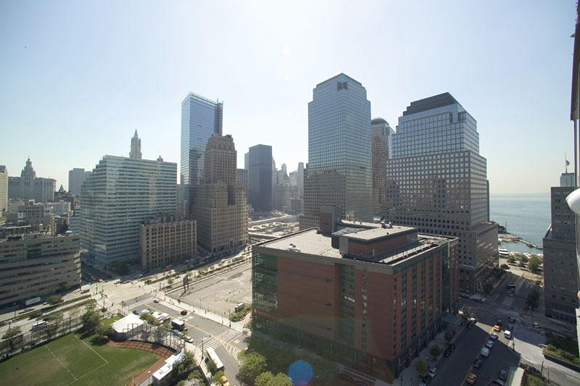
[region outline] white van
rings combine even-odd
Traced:
[[[34,323],[31,327],[31,331],[41,330],[42,329],[48,326],[48,323],[45,321],[41,321]]]
[[[511,339],[512,335],[511,331],[505,330],[504,335],[505,338],[507,339]]]

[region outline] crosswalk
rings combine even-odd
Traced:
[[[227,330],[216,336],[212,336],[208,338],[204,339],[204,350],[211,347],[215,349],[221,346],[225,348],[235,359],[238,354],[241,350],[234,346],[232,343],[236,344],[240,342],[242,334],[234,330]]]

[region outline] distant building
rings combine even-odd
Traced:
[[[26,225],[30,226],[30,231],[35,232],[40,232],[52,234],[54,230],[52,225],[53,217],[46,209],[45,204],[41,203],[35,203],[33,199],[29,201],[23,202],[15,201],[10,204],[18,204],[18,206],[12,205],[10,209],[6,214],[6,217],[10,225],[14,225],[21,226]]]
[[[575,324],[576,320],[575,309],[579,307],[579,301],[577,295],[579,289],[577,280],[578,264],[576,257],[576,232],[575,215],[566,202],[566,197],[575,190],[574,186],[569,186],[551,187],[551,225],[543,240],[544,288],[544,305],[545,315],[555,319]],[[566,173],[562,173],[560,181],[566,185]]]
[[[459,238],[460,286],[462,293],[469,295],[483,290],[483,286],[492,274],[492,269],[498,265],[497,238],[497,224],[488,222],[488,188],[486,159],[479,154],[479,138],[476,121],[451,94],[445,93],[410,103],[400,118],[396,133],[392,135],[393,147],[393,157],[387,162],[387,220],[395,224],[416,227],[422,232]]]
[[[308,105],[308,163],[304,179],[304,189],[303,214],[300,218],[301,229],[317,226],[320,208],[328,206],[340,208],[341,216],[368,222],[373,219],[372,198],[371,110],[366,91],[360,82],[342,73],[317,85],[313,92],[313,99]]]
[[[8,182],[9,178],[8,171],[7,167],[3,165],[0,165],[0,217],[2,217],[2,212],[8,210]]]
[[[128,157],[135,159],[142,159],[141,145],[141,141],[138,136],[137,130],[136,129],[134,135],[131,141],[131,145],[130,156]]]
[[[247,200],[248,194],[248,170],[244,169],[239,169],[239,167],[236,171],[237,179],[237,181],[241,183],[243,186],[245,194]]]
[[[46,202],[45,207],[50,213],[51,214],[57,216],[67,215],[67,216],[71,214],[71,206],[70,202],[64,201],[60,201],[56,202],[53,202],[47,203]]]
[[[233,139],[230,135],[223,136],[213,135],[208,141],[204,156],[205,160],[204,181],[199,187],[197,202],[194,208],[194,217],[197,221],[198,237],[198,244],[211,253],[234,250],[248,244],[248,212],[243,185],[237,181],[236,171],[237,155]]]
[[[276,210],[288,213],[290,212],[290,208],[291,188],[290,184],[279,184],[274,186],[273,197],[273,208]]]
[[[83,184],[80,202],[80,227],[82,248],[87,251],[87,258],[95,261],[100,264],[107,264],[116,260],[139,261],[139,224],[158,214],[174,215],[176,211],[177,199],[176,189],[177,167],[176,163],[164,162],[160,157],[157,161],[105,155],[96,166],[92,175]]]
[[[387,210],[387,192],[386,169],[388,160],[391,155],[393,129],[389,125],[387,121],[382,118],[375,118],[371,121],[372,135],[372,177],[373,211],[375,215],[383,216]]]
[[[265,333],[275,333],[277,338],[311,350],[322,356],[335,358],[337,362],[364,372],[384,381],[392,382],[440,330],[444,311],[456,308],[458,299],[457,280],[457,242],[454,238],[421,234],[414,228],[348,221],[335,222],[336,215],[322,213],[322,208],[319,229],[310,229],[254,245],[252,251],[253,321],[255,330]]]
[[[566,172],[567,173],[562,173],[560,177],[560,187],[573,187],[575,186],[574,179],[574,173],[570,173]]]
[[[25,167],[22,171],[20,177],[9,177],[8,193],[10,199],[15,199],[34,200],[37,202],[46,202],[53,201],[56,188],[56,181],[53,179],[36,177],[36,173],[33,168],[29,157]]]
[[[171,217],[162,217],[146,221],[140,225],[139,235],[140,245],[140,257],[142,269],[148,271],[152,269],[165,267],[171,264],[180,263],[193,258],[197,257],[197,243],[196,222],[191,220],[185,220],[177,221]]]
[[[81,187],[85,180],[93,172],[89,171],[86,171],[82,168],[74,168],[69,171],[69,181],[68,188],[70,193],[75,196],[79,196],[81,192]]]
[[[46,297],[58,291],[71,287],[79,287],[81,280],[80,245],[79,236],[45,236],[38,234],[10,236],[6,239],[0,240],[0,272],[4,273],[0,277],[0,307],[16,304],[21,304],[25,301],[37,297]]]
[[[272,169],[273,165],[272,150],[271,146],[261,144],[250,147],[249,152],[248,188],[249,197],[248,201],[252,206],[256,212],[268,212],[272,210],[272,197],[273,199],[272,188],[273,176]]]

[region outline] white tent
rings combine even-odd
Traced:
[[[138,317],[138,316],[133,314],[129,314],[129,315],[113,323],[112,327],[118,337],[122,339],[123,335],[140,326],[145,322]]]

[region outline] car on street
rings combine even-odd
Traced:
[[[494,340],[498,339],[498,334],[495,332],[491,332],[490,334],[490,338]]]
[[[138,310],[133,310],[133,314],[138,315],[139,315],[139,314]]]
[[[452,353],[454,351],[456,347],[454,343],[452,343],[449,345],[449,349]]]
[[[509,340],[510,339],[512,338],[512,334],[511,331],[507,330],[504,333],[504,337]]]
[[[492,348],[494,344],[494,340],[490,339],[486,342],[485,346],[490,349]]]
[[[541,328],[541,325],[537,322],[533,322],[532,325],[534,328]]]
[[[478,376],[473,373],[468,373],[467,377],[466,378],[466,382],[469,384],[474,385],[476,381],[477,377]]]
[[[501,332],[501,327],[498,325],[496,325],[493,327],[493,331],[499,332],[500,330]]]
[[[508,321],[511,323],[516,323],[517,321],[516,319],[512,317],[508,317]]]
[[[475,359],[473,365],[474,368],[479,369],[482,365],[482,360],[478,358],[479,359]]]
[[[192,337],[188,335],[185,335],[184,339],[188,342],[191,343],[195,342],[194,341]]]
[[[501,327],[502,325],[502,321],[503,320],[499,319],[496,321],[496,325]]]
[[[483,347],[480,352],[480,355],[487,358],[489,356],[490,352],[489,348],[485,347]]]
[[[184,316],[187,315],[187,310],[184,310],[180,311],[180,314]]]
[[[428,375],[432,378],[434,378],[437,372],[437,368],[433,367],[429,367],[428,371]]]
[[[228,386],[230,385],[226,377],[224,376],[226,375],[222,375],[219,380],[220,380],[221,385],[224,386]]]
[[[158,299],[154,299],[154,303],[159,303],[159,300]]]
[[[500,370],[498,375],[498,379],[499,379],[505,382],[507,379],[507,372],[504,370]]]
[[[444,351],[444,356],[446,357],[450,357],[451,355],[451,350],[447,349]]]
[[[425,375],[422,379],[420,383],[419,382],[419,386],[426,386],[430,383],[431,379],[432,378],[428,375]]]
[[[506,329],[506,330],[513,331],[514,329],[514,325],[511,325],[511,324],[507,326]]]

